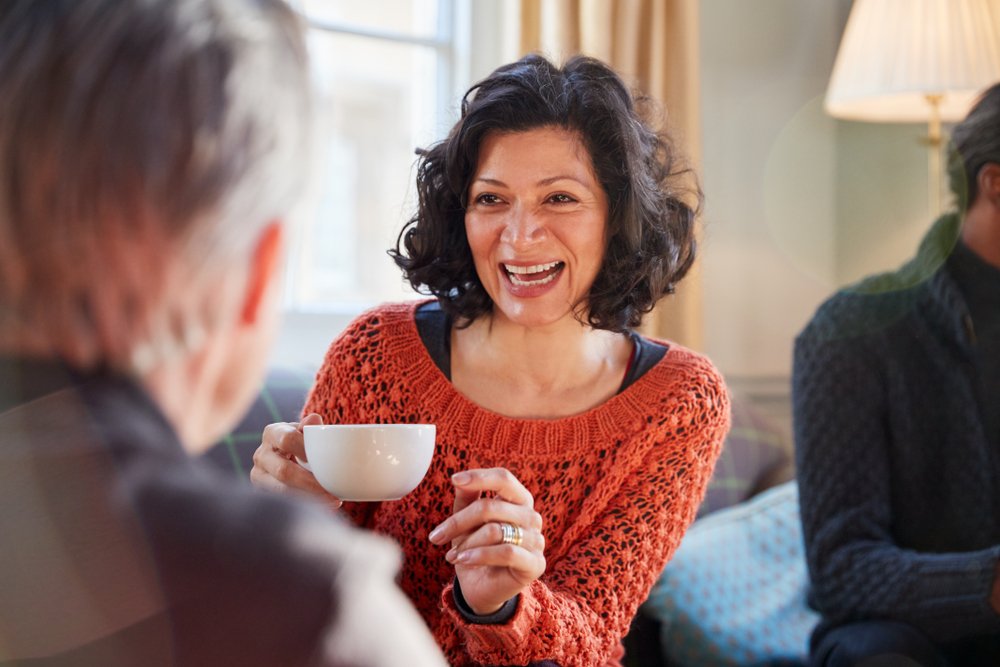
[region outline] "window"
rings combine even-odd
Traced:
[[[416,147],[435,142],[452,122],[449,116],[455,72],[454,0],[299,0],[296,4],[309,21],[308,43],[318,95],[316,148],[322,173],[314,174],[309,196],[299,213],[289,266],[286,303],[292,311],[358,310],[365,305],[414,296],[387,255],[411,210]]]
[[[288,0],[308,20],[308,46],[318,95],[316,141],[318,172],[311,174],[307,197],[294,215],[296,223],[290,244],[285,299],[286,319],[274,353],[274,363],[317,365],[327,345],[349,319],[374,303],[417,298],[387,254],[414,208],[415,149],[440,140],[457,119],[459,99],[472,81],[482,77],[513,54],[512,10],[518,3],[500,0]]]

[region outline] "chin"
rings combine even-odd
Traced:
[[[576,320],[572,307],[565,299],[533,299],[529,300],[505,298],[494,302],[494,312],[510,322],[523,327],[535,329],[549,327],[568,320]]]

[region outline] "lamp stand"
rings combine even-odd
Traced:
[[[929,207],[931,218],[935,219],[942,213],[941,200],[942,159],[941,155],[943,141],[940,108],[943,94],[926,94],[925,98],[930,106],[930,114],[928,124],[928,135],[927,142],[929,150],[928,175]]]

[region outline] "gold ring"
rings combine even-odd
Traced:
[[[519,526],[504,522],[499,524],[502,534],[502,544],[509,544],[515,546],[519,546],[522,544],[523,534],[521,527]]]

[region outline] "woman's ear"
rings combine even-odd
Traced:
[[[985,197],[995,207],[1000,209],[1000,164],[988,162],[980,169],[977,179],[978,188],[980,195]]]
[[[270,223],[260,232],[252,252],[241,312],[241,322],[246,325],[254,325],[258,323],[265,305],[268,291],[278,280],[284,251],[285,237],[283,221],[275,220]]]

